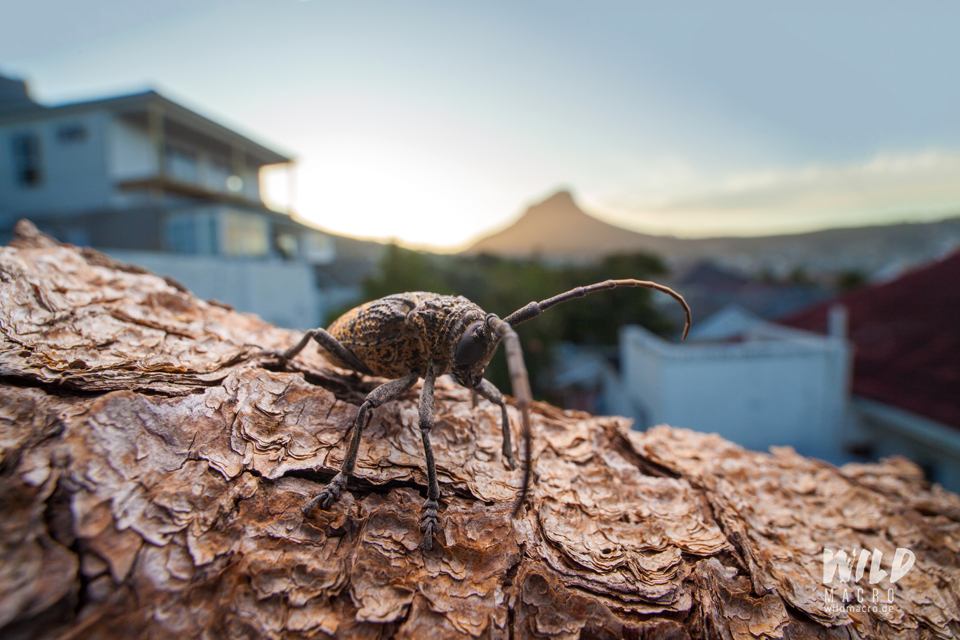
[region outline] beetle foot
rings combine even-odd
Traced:
[[[503,455],[504,461],[508,469],[512,470],[516,468],[514,462],[512,452],[504,450]]]
[[[280,360],[287,360],[284,354],[285,352],[279,349],[262,349],[262,347],[259,351],[253,354],[253,357],[264,358],[272,358]],[[251,345],[254,346],[259,346],[257,345]]]
[[[328,510],[339,497],[347,482],[347,477],[343,472],[339,472],[325,488],[318,494],[304,505],[301,510],[304,516],[307,516],[312,510],[318,506],[324,510]]]
[[[428,500],[424,505],[424,510],[420,522],[420,529],[423,535],[420,546],[421,550],[428,551],[432,550],[434,534],[439,533],[439,518],[437,509],[439,504],[434,500]]]

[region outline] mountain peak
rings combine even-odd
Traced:
[[[635,251],[648,246],[650,237],[605,223],[587,214],[579,207],[570,191],[562,189],[544,200],[529,207],[515,223],[506,229],[481,239],[464,252],[469,254],[488,253],[513,257],[529,257],[536,256],[577,260],[592,259],[615,252]]]
[[[561,190],[538,203],[530,206],[520,219],[518,223],[530,218],[539,223],[559,224],[562,220],[567,220],[569,224],[581,217],[589,217],[577,204],[571,192],[566,190]]]
[[[543,258],[562,261],[587,262],[618,253],[645,253],[664,256],[674,266],[709,259],[736,271],[758,273],[769,271],[782,275],[802,266],[809,274],[835,274],[845,270],[857,270],[870,274],[897,264],[918,264],[942,255],[945,247],[960,247],[960,218],[952,218],[937,222],[826,229],[812,232],[774,236],[697,238],[690,239],[642,234],[612,225],[595,218],[581,210],[570,191],[564,189],[529,207],[519,219],[509,227],[480,239],[462,253],[470,255],[484,253],[514,258]]]
[[[566,189],[561,189],[541,202],[540,204],[545,204],[551,202],[558,202],[567,201],[571,203],[575,203],[572,193]]]

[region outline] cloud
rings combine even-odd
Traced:
[[[699,189],[699,193],[691,196],[677,195],[652,201],[628,197],[599,205],[617,222],[650,231],[674,233],[686,236],[702,236],[722,234],[751,235],[810,230],[820,228],[937,219],[960,214],[960,154],[945,151],[930,150],[909,154],[881,154],[863,162],[845,165],[816,164],[792,169],[774,169],[736,174]]]

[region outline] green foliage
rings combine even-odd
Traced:
[[[609,279],[648,279],[666,274],[667,270],[658,258],[642,254],[609,256],[597,264],[578,266],[549,266],[539,261],[506,259],[488,255],[471,257],[434,255],[408,250],[392,245],[386,251],[378,273],[363,282],[363,299],[370,300],[405,291],[428,291],[465,296],[485,310],[504,317],[532,301],[539,301],[577,287]],[[625,288],[599,293],[555,307],[538,318],[517,328],[534,392],[543,391],[539,380],[549,366],[552,347],[561,341],[601,345],[617,345],[620,325],[639,324],[663,336],[676,329],[651,304],[651,292],[645,289]],[[510,383],[502,348],[489,366],[487,377],[502,390],[509,391]]]
[[[840,292],[845,293],[863,287],[867,282],[867,278],[865,274],[858,270],[847,270],[838,274],[836,280],[836,287]]]
[[[364,280],[362,286],[365,300],[374,300],[395,293],[409,291],[430,291],[443,294],[449,294],[453,292],[442,279],[437,277],[430,263],[430,258],[427,254],[402,248],[394,244],[389,244],[381,260],[379,273]]]
[[[587,300],[572,302],[557,308],[563,320],[562,340],[575,343],[614,345],[618,343],[620,326],[630,324],[639,324],[662,336],[672,331],[672,326],[651,304],[651,292],[645,289],[629,288],[619,288],[611,291],[594,294]],[[620,279],[624,278],[647,279],[666,274],[667,270],[658,258],[642,254],[609,256],[597,265],[562,270],[563,281],[558,292],[609,279]]]
[[[788,283],[796,285],[807,286],[813,284],[812,280],[806,272],[804,268],[798,266],[790,273],[787,279]]]
[[[774,284],[778,283],[778,279],[776,275],[773,270],[766,266],[760,273],[758,278],[760,282],[767,284]]]

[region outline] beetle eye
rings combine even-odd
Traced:
[[[483,355],[485,350],[483,337],[481,331],[482,322],[475,322],[469,326],[460,340],[457,348],[456,357],[457,364],[463,366],[471,366],[479,362]]]

